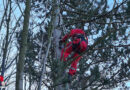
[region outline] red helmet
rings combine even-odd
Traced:
[[[70,36],[75,36],[73,35],[80,34],[85,35],[85,32],[81,29],[72,29],[70,32]]]

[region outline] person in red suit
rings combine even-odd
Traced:
[[[4,79],[3,76],[0,75],[0,86],[4,86],[2,84],[3,81],[4,83]]]
[[[77,67],[77,65],[79,61],[81,58],[80,54],[85,51],[86,51],[88,43],[88,39],[85,34],[85,32],[81,29],[73,29],[69,32],[71,33],[66,34],[60,41],[60,43],[63,43],[70,38],[72,38],[72,40],[66,44],[64,48],[62,49],[61,54],[61,60],[66,61],[73,58],[77,57],[79,58],[76,58],[73,62],[72,60],[71,67],[72,68],[70,68],[68,73],[70,73],[68,74],[72,76],[75,75]]]

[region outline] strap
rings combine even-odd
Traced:
[[[77,70],[75,68],[72,67],[69,69],[73,70]]]

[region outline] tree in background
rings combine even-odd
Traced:
[[[21,32],[21,39],[20,48],[19,57],[17,65],[16,80],[16,90],[24,90],[23,87],[23,82],[24,68],[25,58],[27,46],[28,31],[29,24],[30,10],[30,6],[31,8],[30,3],[31,5],[30,0],[26,0],[26,5],[25,3],[26,6],[24,14],[24,19],[23,30]]]
[[[4,81],[6,82],[10,81],[10,78],[15,74],[15,70],[14,69],[10,69],[15,64],[15,61],[17,57],[17,53],[16,55],[15,51],[13,55],[11,52],[14,51],[15,46],[14,47],[15,39],[15,33],[14,33],[16,30],[17,25],[18,27],[18,23],[21,18],[21,16],[17,19],[15,18],[14,20],[15,15],[12,14],[16,11],[12,8],[14,8],[13,3],[11,0],[5,0],[7,1],[2,1],[0,4],[2,4],[1,7],[0,12],[1,10],[0,26],[0,54],[1,52],[0,57],[0,68],[1,66],[0,71],[1,75],[4,77]],[[10,82],[5,85],[7,86],[9,85],[13,82]],[[13,22],[11,21],[17,21],[15,22],[11,23]],[[3,7],[4,5],[4,9]]]

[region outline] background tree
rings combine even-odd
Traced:
[[[30,10],[30,3],[31,5],[30,0],[26,0],[26,5],[25,3],[26,6],[24,14],[24,20],[23,29],[21,33],[21,39],[20,48],[19,57],[17,65],[16,80],[16,90],[23,90],[23,82],[24,68],[25,57],[26,53],[27,45],[28,31],[29,24]]]
[[[0,9],[1,14],[0,17],[1,17],[0,20],[0,68],[1,66],[0,71],[1,75],[5,76],[4,77],[5,82],[10,82],[5,85],[8,86],[14,82],[14,79],[10,79],[15,75],[16,70],[12,68],[15,68],[16,63],[15,62],[17,58],[17,54],[15,50],[16,50],[15,47],[15,42],[16,42],[15,38],[15,34],[16,28],[18,25],[18,23],[21,18],[21,16],[16,17],[14,14],[16,9],[14,8],[15,6],[13,6],[15,4],[10,0],[5,0],[7,1],[3,0],[3,1],[1,0],[0,3],[1,8]],[[10,53],[13,52],[15,53]],[[17,6],[16,4],[16,8]]]

